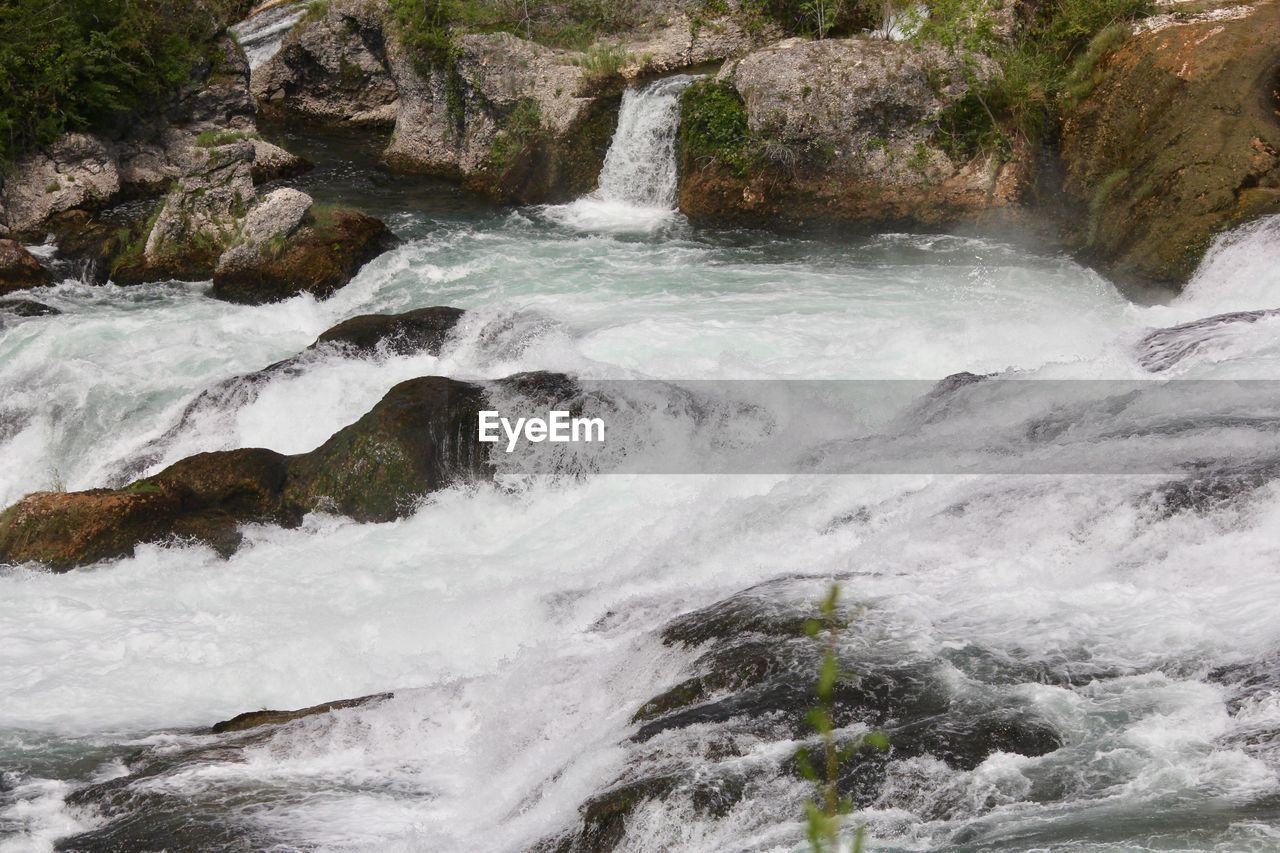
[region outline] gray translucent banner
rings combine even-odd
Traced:
[[[939,381],[594,381],[532,373],[533,381],[490,385],[490,459],[499,474],[657,473],[666,474],[1189,474],[1213,471],[1268,478],[1270,469],[1280,470],[1280,381],[1124,381],[1024,380],[962,374]],[[521,418],[551,421],[547,431],[572,439],[572,419],[580,419],[577,440],[553,441],[537,427],[516,429]]]

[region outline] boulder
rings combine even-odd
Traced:
[[[658,632],[663,644],[693,653],[690,676],[644,703],[635,713],[633,735],[620,746],[628,752],[628,762],[617,781],[582,804],[578,827],[543,844],[540,849],[562,853],[600,853],[628,846],[628,816],[643,803],[660,798],[674,814],[691,812],[720,817],[758,791],[801,776],[792,744],[816,745],[808,714],[818,701],[814,691],[824,643],[807,635],[806,623],[817,615],[829,578],[790,578],[763,584],[672,620]],[[891,651],[849,613],[839,616],[847,624],[837,636],[842,672],[836,683],[833,718],[844,757],[837,776],[838,791],[861,808],[919,810],[912,787],[890,783],[923,759],[943,773],[957,776],[978,767],[987,757],[1002,752],[1036,756],[1057,750],[1063,740],[1048,721],[1036,713],[1017,686],[1024,683],[1060,683],[1067,675],[1009,660],[1007,654],[966,648],[934,658],[917,656],[902,647]],[[838,730],[860,725],[885,733],[889,746],[882,750]],[[925,818],[946,819],[945,807],[965,807],[951,802]],[[647,742],[660,738],[660,748],[648,748]],[[963,689],[969,681],[979,689]]]
[[[59,309],[35,301],[22,299],[2,299],[0,303],[0,313],[6,313],[20,317],[34,317],[58,315],[62,313]]]
[[[134,242],[116,261],[112,270],[112,279],[122,284],[169,279],[199,280],[211,277],[219,257],[237,236],[240,224],[256,195],[251,176],[251,167],[255,154],[254,144],[246,140],[237,140],[225,145],[196,149],[192,164],[175,189],[168,194],[145,235],[145,242]]]
[[[102,284],[108,280],[113,260],[125,249],[126,241],[121,234],[128,234],[129,228],[107,221],[84,210],[72,209],[55,215],[48,220],[45,226],[57,245],[57,253],[52,264],[58,273],[96,284]]]
[[[465,312],[461,309],[444,306],[437,306],[412,310],[398,314],[375,314],[361,315],[342,322],[322,333],[312,347],[328,344],[341,346],[356,354],[371,354],[382,348],[394,353],[403,355],[419,352],[438,354],[444,342]]]
[[[0,221],[12,232],[34,232],[53,214],[74,208],[95,208],[103,206],[116,197],[122,187],[114,145],[100,137],[83,133],[68,133],[43,150],[21,157],[14,164],[12,173],[5,177],[0,195]]]
[[[1013,217],[1027,176],[1027,164],[983,155],[968,161],[953,160],[934,137],[946,110],[968,91],[968,80],[996,72],[994,64],[981,56],[958,57],[934,46],[867,38],[812,40],[787,39],[727,65],[716,80],[694,84],[685,92],[682,108],[680,209],[695,219],[760,223],[850,222],[870,226],[933,226]]]
[[[276,54],[252,73],[252,92],[261,117],[278,121],[301,119],[315,124],[389,128],[395,121],[399,95],[387,67],[384,45],[385,4],[368,0],[353,2],[332,2],[319,20],[305,20],[292,28]]]
[[[486,394],[483,386],[441,377],[426,377],[406,381],[394,386],[374,408],[355,423],[338,432],[318,448],[292,460],[284,503],[294,511],[325,509],[362,521],[385,522],[410,514],[424,495],[460,482],[488,479],[492,475],[488,465],[488,445],[478,442],[478,412],[485,407]]]
[[[203,542],[226,556],[240,545],[239,524],[248,521],[285,520],[279,513],[279,497],[286,471],[286,457],[265,449],[247,449],[199,454],[182,461],[154,476],[117,490],[99,489],[73,493],[46,492],[29,495],[0,515],[0,562],[40,562],[57,571],[131,555],[138,544],[176,538]]]
[[[304,217],[295,224],[290,218],[282,221],[293,226],[283,234],[264,213],[255,220],[263,226],[257,233],[275,232],[264,241],[256,242],[251,237],[222,255],[213,272],[212,297],[226,301],[247,304],[261,304],[283,300],[305,292],[324,299],[345,285],[368,262],[399,242],[380,220],[346,208],[319,208],[308,204]],[[293,216],[308,197],[296,192],[287,203],[277,200],[272,204]]]
[[[1061,144],[1066,192],[1081,210],[1074,239],[1087,259],[1129,284],[1180,288],[1195,269],[1215,234],[1253,217],[1280,210],[1280,79],[1279,3],[1261,2],[1202,13],[1159,16],[1137,24],[1133,35],[1108,56],[1094,88],[1065,119]]]
[[[49,284],[49,276],[39,262],[21,243],[7,239],[0,239],[0,295]]]
[[[364,706],[370,704],[384,701],[393,697],[393,693],[381,693],[350,699],[333,701],[296,710],[285,711],[273,710],[265,710],[246,712],[216,724],[210,730],[212,734],[222,734],[244,731],[262,726],[273,726],[338,710]]]

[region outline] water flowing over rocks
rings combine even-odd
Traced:
[[[1178,287],[1185,282],[1218,232],[1259,215],[1280,210],[1280,41],[1280,3],[1264,2],[1236,8],[1239,14],[1168,22],[1164,26],[1143,26],[1107,58],[1102,80],[1066,120],[1061,152],[1066,168],[1065,190],[1085,214],[1075,236],[1088,258],[1119,277],[1141,284]]]
[[[663,645],[692,651],[691,676],[649,700],[635,712],[627,770],[613,786],[582,805],[580,826],[540,848],[557,853],[595,853],[616,849],[628,836],[627,822],[645,804],[662,800],[663,807],[715,818],[767,792],[804,791],[793,755],[814,736],[805,716],[816,703],[814,687],[822,650],[806,633],[806,621],[815,617],[824,579],[794,578],[770,582],[670,620],[659,632]],[[890,738],[888,751],[863,746],[840,767],[840,794],[878,809],[917,808],[930,800],[934,819],[992,806],[962,801],[963,778],[996,754],[1040,756],[1060,748],[1063,738],[1008,688],[1019,680],[1061,681],[1071,676],[966,649],[943,659],[897,660],[876,652],[871,637],[858,640],[865,629],[851,611],[841,644],[842,660],[857,661],[853,671],[837,683],[834,715],[839,739],[847,746],[868,729],[880,730]],[[927,766],[929,775],[918,779],[913,775]]]
[[[6,313],[20,317],[32,317],[53,316],[63,313],[56,308],[33,300],[17,299],[0,299],[0,313]]]
[[[387,522],[411,514],[424,496],[455,484],[491,479],[490,446],[477,440],[478,412],[489,403],[487,386],[433,375],[397,384],[365,415],[310,452],[287,457],[264,448],[200,453],[174,464],[158,474],[119,488],[70,493],[46,492],[31,494],[0,515],[0,562],[40,562],[58,571],[132,554],[137,544],[175,539],[202,542],[226,557],[241,545],[240,525],[248,522],[296,525],[307,512],[333,512],[366,522]],[[495,383],[495,387],[541,401],[562,399],[572,391],[573,382],[560,374],[520,374]]]
[[[994,63],[980,56],[958,57],[936,47],[869,38],[813,40],[788,39],[727,64],[714,82],[717,114],[709,114],[697,88],[685,95],[680,209],[694,219],[751,223],[845,222],[878,225],[934,226],[999,218],[1014,212],[1027,180],[1027,163],[983,155],[968,162],[955,162],[932,138],[944,110],[967,92],[967,74],[981,78],[994,73]],[[716,152],[713,141],[700,138],[705,128],[727,121],[742,121],[741,152]]]

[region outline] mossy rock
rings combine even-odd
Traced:
[[[305,292],[320,298],[326,298],[348,283],[367,262],[395,245],[398,241],[380,220],[347,208],[318,209],[314,208],[304,225],[276,246],[266,247],[248,260],[240,260],[233,264],[219,264],[213,272],[213,298],[244,304],[262,304],[284,300]]]
[[[1178,288],[1189,279],[1215,235],[1253,217],[1280,210],[1280,40],[1280,5],[1256,4],[1245,17],[1178,24],[1132,36],[1108,57],[1099,82],[1068,116],[1062,140],[1066,192],[1082,213],[1074,238],[1086,257],[1127,284]]]
[[[422,496],[459,481],[485,479],[492,475],[488,466],[488,446],[478,441],[478,412],[486,406],[483,386],[441,377],[426,377],[406,381],[394,386],[372,410],[313,451],[293,459],[284,496],[286,507],[292,512],[325,509],[362,521],[389,521],[409,514]]]

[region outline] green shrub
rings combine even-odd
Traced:
[[[27,151],[48,144],[66,131],[93,129],[124,121],[161,103],[189,80],[195,63],[207,52],[220,26],[215,11],[199,0],[3,0],[0,9],[0,164]]]
[[[491,146],[488,163],[495,172],[502,173],[511,167],[521,152],[542,134],[541,112],[538,103],[531,99],[522,99],[505,119],[502,127]]]
[[[258,134],[250,132],[212,129],[202,132],[196,136],[196,144],[201,147],[216,147],[229,144],[243,140],[259,138]]]
[[[728,83],[711,80],[699,80],[690,85],[683,94],[681,101],[680,145],[684,161],[702,167],[718,162],[742,177],[756,163],[760,146],[753,137],[748,126],[746,108],[736,91]]]
[[[630,56],[626,50],[620,46],[612,45],[591,45],[582,56],[573,58],[573,64],[582,68],[587,72],[587,76],[593,80],[604,80],[618,76],[620,70],[627,62]]]
[[[1153,0],[1053,0],[1041,8],[1016,42],[1001,45],[990,25],[990,0],[929,0],[929,18],[920,20],[914,39],[935,43],[960,56],[982,52],[996,60],[1000,71],[989,80],[982,80],[971,68],[968,73],[969,92],[942,113],[935,135],[937,142],[954,157],[966,159],[982,152],[1007,152],[1018,139],[1032,144],[1055,133],[1064,109],[1095,86],[1101,60],[1127,37],[1128,23],[1152,12]]]

